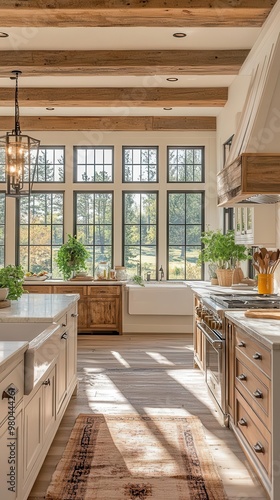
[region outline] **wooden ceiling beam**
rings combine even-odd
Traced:
[[[59,116],[38,116],[22,117],[21,115],[20,121],[22,131],[90,131],[98,130],[99,131],[216,131],[216,117],[201,116],[175,117],[129,116],[131,117],[115,116],[99,117],[69,116],[65,117]],[[1,127],[4,130],[11,130],[14,126],[14,118],[9,116],[1,117]]]
[[[96,76],[101,75],[126,76],[149,75],[178,75],[205,74],[210,75],[237,74],[241,66],[249,53],[245,48],[238,50],[129,50],[111,51],[113,50],[86,51],[76,50],[63,51],[57,50],[19,51],[11,50],[1,51],[0,70],[0,76],[10,76],[12,70],[21,70],[23,76],[76,76],[84,75]]]
[[[108,107],[112,106],[116,107],[131,106],[154,107],[175,107],[194,106],[198,107],[207,106],[212,107],[223,106],[226,104],[228,96],[228,89],[223,87],[209,88],[152,88],[148,87],[134,88],[85,88],[20,88],[19,95],[20,106],[27,107]],[[3,106],[12,106],[14,103],[14,89],[10,88],[0,88],[0,104]]]
[[[242,26],[257,27],[262,26],[276,0],[217,0],[137,0],[126,1],[122,0],[51,0],[47,2],[40,0],[1,0],[0,11],[1,26],[10,27],[22,26],[37,27],[100,27],[123,26],[130,27],[137,26],[154,27],[231,27]]]

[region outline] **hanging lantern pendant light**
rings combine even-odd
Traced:
[[[17,70],[12,72],[15,76],[11,77],[11,79],[15,79],[16,83],[15,90],[15,123],[14,130],[6,133],[6,136],[0,138],[0,147],[5,146],[6,168],[7,190],[6,195],[17,197],[30,195],[32,188],[36,170],[38,165],[38,157],[40,141],[29,136],[21,133],[19,119],[18,88],[18,78],[22,71]]]

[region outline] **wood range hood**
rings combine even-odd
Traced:
[[[258,57],[251,69],[251,80],[237,130],[234,136],[225,167],[217,174],[218,207],[231,207],[238,203],[275,203],[280,201],[280,63],[280,37],[278,28],[278,33],[274,40],[258,53]]]

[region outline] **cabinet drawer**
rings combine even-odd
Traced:
[[[53,293],[62,294],[80,294],[81,297],[86,295],[87,289],[87,287],[86,286],[68,285],[56,285],[58,286],[53,286]]]
[[[269,377],[270,377],[271,373],[271,366],[270,351],[249,336],[242,332],[236,329],[236,349],[241,352]]]
[[[269,476],[271,476],[271,435],[263,424],[237,390],[235,391],[236,399],[236,425],[248,443],[253,456],[262,464]]]
[[[250,406],[254,409],[266,426],[270,428],[270,381],[267,377],[265,380],[260,380],[250,368],[249,366],[243,363],[237,357],[236,362],[236,374],[235,385],[240,392],[248,402]]]
[[[0,410],[0,423],[8,416],[8,412],[9,404],[16,405],[20,400],[23,396],[24,386],[24,363],[22,359],[15,367],[0,383],[0,395],[1,399]],[[6,398],[5,395],[6,395],[5,391],[10,389],[9,393],[11,396],[11,398]],[[12,389],[13,385],[18,391],[13,395]]]
[[[92,297],[105,296],[119,296],[120,294],[120,286],[105,286],[93,285],[95,286],[88,287],[88,295]]]
[[[30,293],[48,294],[52,293],[52,286],[50,285],[24,285],[23,288]]]

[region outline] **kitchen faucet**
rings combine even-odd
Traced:
[[[159,269],[160,275],[160,280],[161,282],[164,277],[164,273],[162,265],[161,265]]]

